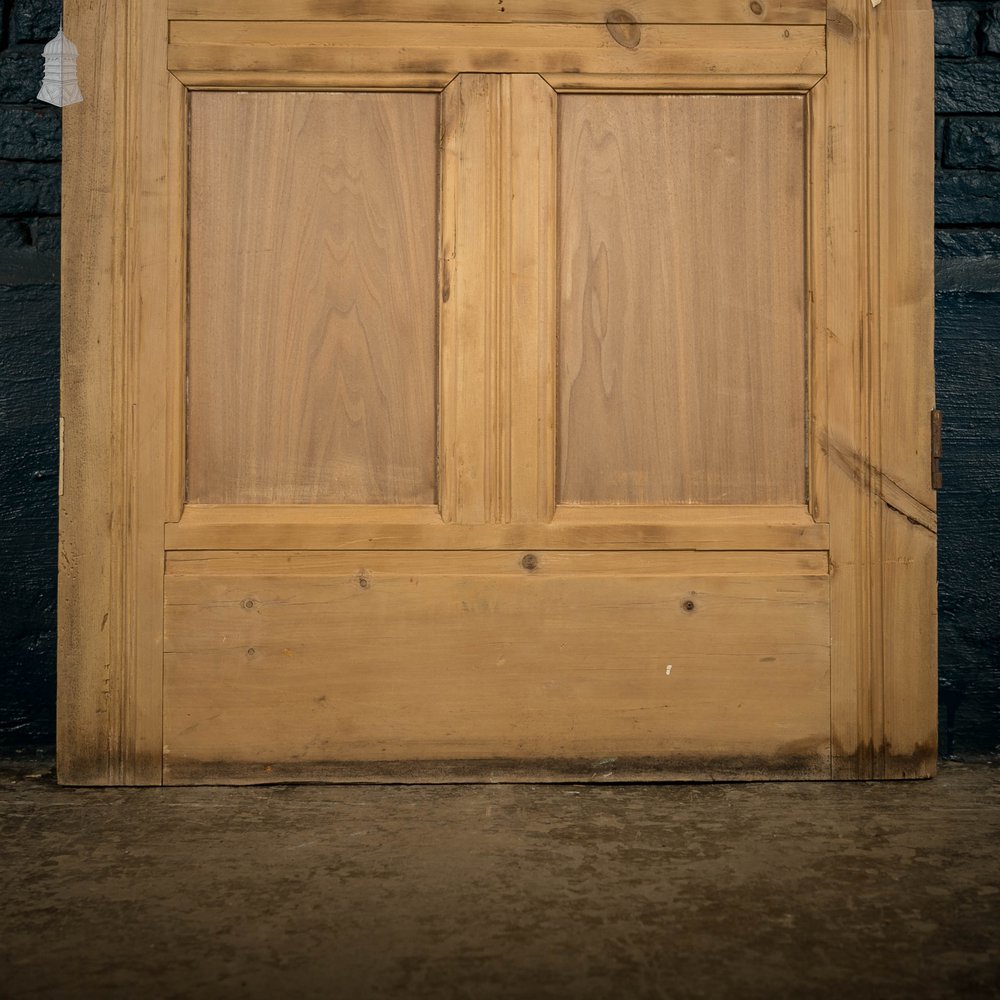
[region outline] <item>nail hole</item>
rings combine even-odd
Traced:
[[[684,611],[689,613],[694,611],[696,607],[695,602],[689,599],[683,602],[682,607]]]

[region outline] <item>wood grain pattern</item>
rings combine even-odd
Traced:
[[[878,502],[873,484],[874,416],[872,406],[877,349],[871,333],[872,293],[870,282],[869,171],[873,169],[869,130],[869,31],[871,6],[868,0],[840,0],[829,9],[830,72],[822,84],[826,111],[824,169],[826,287],[823,292],[827,334],[827,420],[819,441],[826,454],[831,533],[831,600],[833,643],[831,678],[833,757],[833,778],[874,778],[875,730],[881,728],[881,639],[878,635],[881,596],[873,593],[873,568],[878,560]]]
[[[166,489],[166,519],[174,523],[180,519],[187,496],[187,458],[186,453],[187,401],[188,263],[189,240],[188,236],[189,206],[188,190],[189,168],[188,130],[190,117],[189,93],[176,77],[170,76],[168,83],[169,105],[168,116],[167,157],[169,275],[167,279],[166,358]]]
[[[507,73],[700,74],[821,74],[825,68],[825,29],[819,25],[727,24],[671,25],[643,25],[640,44],[632,48],[616,43],[605,24],[491,24],[398,22],[394,23],[263,21],[192,21],[171,21],[169,67],[173,71],[239,70],[269,72],[279,70],[338,72]]]
[[[805,501],[805,302],[803,102],[795,97],[575,96],[561,98],[560,173],[560,342],[559,397],[560,501],[580,503],[793,503]]]
[[[499,460],[500,437],[504,434],[507,413],[501,413],[496,391],[509,335],[505,314],[506,293],[502,278],[510,275],[507,266],[508,217],[503,210],[501,186],[510,180],[501,174],[501,152],[510,140],[509,82],[497,75],[462,74],[449,85],[442,96],[442,138],[440,215],[441,253],[439,282],[440,312],[440,513],[446,523],[479,524],[501,520],[509,483]]]
[[[807,283],[808,317],[808,498],[810,511],[815,521],[829,523],[831,516],[829,492],[829,454],[825,444],[829,415],[829,376],[827,302],[827,258],[830,223],[827,216],[827,166],[829,137],[827,95],[827,82],[823,80],[809,92],[806,100],[807,116]]]
[[[417,71],[386,73],[358,72],[350,73],[301,70],[292,68],[265,71],[253,69],[195,70],[172,70],[172,75],[188,89],[204,91],[261,91],[276,90],[280,91],[393,92],[397,91],[439,93],[454,79],[455,74],[451,72],[436,73]]]
[[[785,37],[776,0],[750,20],[748,3],[625,0],[640,24],[607,28],[589,0],[562,11],[562,26],[530,22],[564,0],[504,0],[512,24],[333,23],[334,17],[453,17],[472,5],[420,0],[410,6],[290,0],[254,26],[255,0],[227,0],[226,23],[168,22],[167,7],[201,17],[217,0],[66,0],[67,28],[79,41],[88,101],[66,111],[63,388],[66,452],[60,512],[59,781],[88,784],[172,781],[585,779],[928,776],[934,769],[935,510],[926,477],[926,409],[932,402],[930,322],[930,0],[832,0],[824,26],[821,5],[804,0]],[[585,208],[651,276],[616,275],[639,319],[684,308],[715,353],[648,364],[650,381],[687,373],[687,415],[695,393],[712,401],[713,434],[690,437],[715,462],[738,435],[759,443],[776,397],[792,398],[784,317],[799,328],[797,420],[804,425],[805,327],[809,328],[810,493],[804,495],[804,438],[797,465],[799,492],[747,503],[667,503],[644,483],[631,504],[551,503],[553,189],[560,180],[565,214],[568,178],[591,193]],[[394,405],[363,411],[358,503],[300,501],[181,504],[184,331],[185,86],[254,87],[454,88],[440,135],[434,94],[194,94],[194,169],[216,177],[195,196],[194,351],[239,352],[260,378],[238,376],[255,408],[276,365],[302,384],[323,371],[324,354],[307,351],[293,313],[323,318],[325,294],[342,281],[397,332],[426,327],[389,365],[389,337],[364,357],[346,337],[335,356]],[[481,445],[480,499],[452,521],[434,503],[435,313],[456,286],[466,289],[466,310],[445,338],[469,355],[450,377],[476,427],[450,426]],[[625,169],[571,112],[573,101],[687,109],[649,116],[642,131],[653,162],[640,180],[655,196],[615,194]],[[561,300],[581,320],[576,369],[596,401],[626,370],[625,338],[594,335],[614,310],[610,284]],[[466,215],[469,270],[450,286],[436,264],[438,138],[449,156],[441,188]],[[292,466],[303,413],[329,414],[328,397],[300,395],[271,405],[262,454]],[[372,183],[382,194],[337,228],[293,167],[304,162],[351,194]],[[402,439],[372,431],[371,414],[388,424],[407,411],[401,452],[424,448],[418,472],[372,488],[368,458]],[[666,400],[650,389],[629,396],[642,419],[617,431],[619,447],[643,448]],[[689,238],[660,274],[647,244],[626,244],[659,211],[668,219],[664,246]],[[718,331],[765,331],[742,356],[758,394],[769,377],[785,387],[763,400],[731,374],[739,354]],[[215,99],[232,108],[285,108],[255,140],[251,114],[200,115]],[[585,154],[555,170],[554,116],[562,102],[563,130]],[[550,90],[603,86],[636,91],[629,97],[555,97]],[[554,65],[546,77],[484,78],[485,68]],[[717,23],[652,25],[648,13],[668,9],[687,19],[722,11]],[[742,96],[651,96],[663,84],[714,92],[744,86]],[[168,73],[168,62],[188,47],[208,67]],[[615,144],[632,110],[597,117]],[[449,125],[465,114],[474,126],[448,153]],[[325,108],[365,105],[352,130]],[[326,266],[304,264],[318,231]],[[808,89],[828,67],[806,98],[748,93]],[[743,472],[772,459],[751,448]],[[604,420],[574,454],[616,426]],[[290,201],[300,225],[279,232]],[[254,322],[273,318],[270,348]],[[457,65],[481,71],[449,86]],[[406,248],[385,262],[391,234]]]
[[[935,772],[937,756],[937,704],[936,497],[930,478],[930,412],[934,407],[934,321],[933,220],[934,130],[933,17],[930,0],[899,0],[876,11],[878,86],[877,128],[878,170],[877,260],[879,279],[880,366],[879,431],[881,441],[879,490],[882,501],[881,563],[883,686],[883,707],[878,775],[887,778],[927,777]]]
[[[189,500],[218,503],[433,503],[435,496],[435,300],[437,189],[437,100],[430,95],[280,94],[192,95],[189,395]]]
[[[165,67],[167,38],[164,19],[164,0],[134,0],[128,16],[127,110],[122,137],[131,159],[126,175],[124,239],[129,247],[124,257],[126,353],[115,390],[122,393],[126,506],[123,525],[121,655],[127,671],[126,687],[112,723],[125,735],[126,752],[119,781],[130,784],[158,784],[162,783],[163,550],[163,526],[171,506],[168,492],[167,401],[170,332],[168,326],[177,251],[172,245],[171,208],[168,175],[172,80]]]
[[[778,73],[762,71],[754,73],[729,73],[725,74],[688,72],[632,74],[549,72],[540,75],[557,93],[661,93],[680,94],[684,93],[717,94],[737,93],[744,96],[773,93],[807,93],[822,79],[823,71]]]
[[[624,10],[638,21],[646,23],[796,23],[822,24],[825,19],[826,0],[763,0],[755,6],[746,0],[624,0],[620,4],[610,0],[505,0],[502,5],[489,0],[328,0],[219,0],[170,0],[168,9],[171,19],[301,20],[372,21],[556,22],[603,23],[612,11]]]
[[[261,70],[252,68],[200,70],[176,69],[171,74],[186,87],[195,90],[234,90],[359,91],[374,92],[385,91],[440,92],[456,77],[453,71],[359,72],[334,72],[290,68]],[[621,92],[700,93],[805,93],[812,89],[823,76],[819,70],[807,73],[782,73],[762,72],[753,74],[685,73],[612,74],[606,73],[548,72],[540,75],[556,92],[597,93]]]
[[[506,389],[510,427],[507,457],[510,467],[510,521],[530,524],[550,521],[555,510],[556,484],[555,400],[557,315],[557,96],[545,81],[534,75],[511,76],[511,146],[508,159],[510,180],[505,212],[509,215],[510,249],[509,278],[503,283],[509,299],[510,348]]]
[[[60,782],[77,784],[159,784],[162,778],[162,625],[163,537],[167,468],[165,432],[169,252],[166,169],[170,75],[166,71],[166,21],[162,0],[110,5],[80,1],[66,7],[67,25],[85,47],[80,77],[88,82],[88,100],[66,114],[64,283],[62,404],[65,423],[64,489],[61,501],[60,612],[58,736]]]
[[[804,507],[742,506],[609,507],[560,505],[550,523],[490,524],[445,522],[435,507],[294,506],[266,505],[188,505],[179,523],[165,526],[165,543],[168,549],[438,549],[471,550],[529,548],[541,549],[776,550],[824,551],[829,547],[830,525],[814,522]]]
[[[440,454],[442,519],[449,524],[470,524],[548,521],[554,505],[555,183],[555,93],[536,75],[461,74],[445,91],[442,104],[441,295]]]
[[[117,554],[124,499],[115,487],[121,485],[120,412],[113,374],[124,336],[120,233],[124,215],[123,177],[114,167],[123,111],[115,70],[116,56],[126,14],[125,5],[103,0],[68,0],[65,13],[66,29],[80,46],[79,72],[87,87],[87,101],[67,110],[63,117],[63,150],[67,167],[63,175],[62,267],[61,412],[65,426],[59,510],[57,741],[59,749],[58,776],[63,783],[100,784],[117,780],[126,750],[120,733],[108,726],[114,703],[122,697],[123,662],[111,649],[123,612]]]
[[[666,770],[671,756],[771,758],[774,765],[807,777],[828,776],[828,582],[820,562],[802,572],[801,557],[773,555],[766,573],[752,573],[756,555],[709,557],[703,575],[697,556],[540,554],[534,571],[523,568],[520,553],[321,554],[313,560],[284,552],[273,556],[199,558],[194,568],[167,577],[166,780],[182,780],[193,764],[220,767],[233,763],[480,759],[480,777],[488,777],[490,758],[543,762],[561,758],[657,758]],[[730,572],[741,561],[746,576]]]

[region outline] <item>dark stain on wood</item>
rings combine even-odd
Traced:
[[[925,740],[906,750],[897,749],[890,744],[876,744],[869,740],[851,751],[834,742],[832,749],[832,757],[842,777],[863,780],[899,780],[928,779],[936,774],[938,748],[936,732],[931,732]]]
[[[323,761],[266,761],[250,764],[238,761],[203,761],[180,758],[166,760],[167,781],[171,784],[276,784],[308,782],[370,784],[450,784],[536,782],[547,783],[660,783],[676,781],[825,780],[830,779],[830,756],[827,748],[814,740],[800,740],[782,747],[772,755],[724,755],[672,754],[661,757],[633,757],[610,754],[596,758],[550,758],[528,759],[494,758],[449,760]]]
[[[854,36],[856,29],[855,23],[849,16],[837,8],[832,5],[828,7],[827,20],[827,29],[846,39],[850,39]]]

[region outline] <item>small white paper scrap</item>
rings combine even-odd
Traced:
[[[78,50],[75,44],[67,38],[61,27],[58,33],[43,49],[44,67],[44,75],[40,91],[36,97],[40,100],[61,107],[82,102],[83,98],[77,79],[77,66]]]

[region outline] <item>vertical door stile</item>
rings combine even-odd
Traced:
[[[511,230],[510,307],[509,314],[511,391],[509,400],[511,465],[510,518],[514,523],[551,522],[555,508],[555,433],[557,161],[557,95],[540,76],[527,74],[510,77],[514,127],[511,134],[511,197],[508,210]]]
[[[496,180],[492,153],[496,121],[492,110],[498,78],[487,74],[462,74],[445,89],[442,100],[440,330],[440,413],[439,498],[443,521],[461,524],[481,524],[489,521],[490,489],[488,446],[491,420],[488,369],[489,330],[494,306],[490,277],[495,271],[496,219],[488,195]]]
[[[831,538],[831,726],[834,779],[868,779],[873,778],[874,692],[881,651],[873,646],[872,590],[873,542],[869,400],[870,289],[868,285],[868,113],[867,86],[868,0],[842,0],[830,9],[829,68],[826,80],[827,134],[827,216],[830,222],[825,250],[827,274],[827,356],[829,491]]]
[[[878,88],[878,204],[871,216],[881,236],[878,247],[880,380],[876,429],[881,442],[879,484],[881,522],[882,670],[881,756],[875,776],[887,778],[928,777],[934,773],[937,755],[937,622],[936,577],[937,525],[935,493],[927,471],[932,447],[929,413],[934,407],[934,294],[933,251],[934,119],[933,14],[928,0],[884,6],[876,14]]]
[[[170,102],[170,75],[166,72],[167,24],[163,2],[132,3],[130,7],[131,32],[128,65],[130,88],[128,124],[130,142],[129,182],[126,192],[126,354],[124,375],[126,414],[126,495],[121,568],[125,611],[121,621],[122,690],[113,703],[118,713],[115,724],[123,734],[117,781],[124,784],[162,784],[163,713],[162,704],[164,595],[164,524],[168,515],[166,439],[168,310],[169,248],[163,237],[168,225],[168,118]]]
[[[462,74],[444,92],[442,113],[441,284],[441,397],[440,502],[444,521],[461,524],[548,523],[554,509],[555,203],[555,92],[537,75]]]
[[[104,0],[90,4],[66,3],[65,31],[80,44],[80,78],[87,81],[87,100],[63,119],[62,250],[60,412],[65,422],[65,453],[59,501],[57,745],[59,782],[85,785],[120,783],[128,733],[113,725],[127,670],[120,651],[127,627],[120,569],[121,560],[125,462],[120,431],[124,417],[124,399],[116,381],[124,352],[124,259],[125,173],[120,167],[126,142],[125,88],[121,64],[129,12],[124,4]]]

